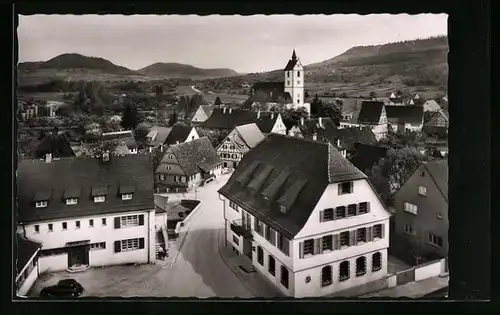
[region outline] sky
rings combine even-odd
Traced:
[[[241,73],[268,71],[283,68],[295,49],[300,60],[305,65],[330,59],[355,46],[375,45],[447,34],[447,14],[392,15],[388,14],[364,15],[273,15],[233,16],[212,15],[208,16],[186,15],[42,15],[19,16],[19,25],[17,30],[19,45],[19,62],[32,61],[45,61],[64,53],[77,53],[88,56],[101,57],[119,65],[135,70],[157,62],[174,62],[188,64],[202,68],[230,68]]]

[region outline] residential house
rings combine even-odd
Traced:
[[[54,161],[48,156],[46,160],[33,160],[21,161],[18,166],[18,232],[28,239],[43,244],[39,261],[39,272],[85,269],[90,266],[101,266],[132,263],[154,263],[155,240],[154,236],[155,212],[153,198],[153,176],[152,161],[150,155],[137,155],[111,156],[105,153],[101,158],[62,158]]]
[[[138,152],[138,146],[135,140],[134,134],[132,130],[127,130],[123,131],[102,133],[101,137],[101,141],[106,142],[115,142],[117,145],[112,154],[118,155],[137,154]]]
[[[357,126],[357,120],[359,113],[361,109],[361,105],[362,101],[357,99],[351,99],[342,99],[341,113],[340,126],[342,128],[346,127]]]
[[[36,149],[35,154],[36,158],[44,158],[47,154],[51,154],[53,158],[69,157],[76,156],[71,146],[71,144],[67,136],[64,132],[52,132],[44,137],[41,141]]]
[[[432,153],[434,154],[439,153],[437,157],[447,157],[449,153],[448,138],[442,138],[426,137],[423,139],[419,139],[415,142],[414,146],[421,154]]]
[[[404,98],[401,96],[397,96],[393,93],[392,92],[389,98],[389,105],[402,105],[404,101]]]
[[[354,145],[354,153],[351,157],[350,160],[357,168],[366,173],[383,158],[387,156],[388,149],[377,145],[355,142]]]
[[[202,123],[206,121],[211,115],[213,111],[216,107],[215,105],[200,105],[196,112],[195,113],[192,119],[192,123],[195,124]]]
[[[441,108],[441,106],[434,100],[428,100],[423,104],[424,110],[424,112],[436,112],[440,110]]]
[[[422,106],[385,106],[386,111],[387,115],[387,120],[390,126],[394,132],[421,132],[423,125],[424,112]]]
[[[386,137],[388,132],[388,118],[386,112],[386,107],[383,102],[373,101],[366,101],[362,102],[360,111],[357,118],[356,124],[351,124],[351,126],[362,126],[370,128],[375,135],[378,141],[379,140]]]
[[[262,133],[267,134],[272,132],[275,133],[286,134],[286,128],[281,117],[280,113],[258,111],[242,110],[227,108],[215,108],[209,119],[199,126],[208,130],[223,130],[232,131],[236,126],[254,123],[261,129]]]
[[[244,155],[264,139],[264,135],[254,122],[249,124],[238,126],[228,135],[216,149],[218,155],[222,162],[224,168],[236,168]]]
[[[389,244],[389,214],[365,175],[339,154],[332,144],[328,143],[275,134],[271,134],[246,154],[226,184],[218,191],[223,202],[227,244],[239,253],[248,257],[257,271],[285,295],[295,297],[310,297],[330,295],[383,278],[387,273],[387,251]]]
[[[157,192],[184,192],[193,190],[203,181],[211,177],[220,176],[222,169],[222,161],[218,158],[217,154],[210,141],[207,137],[202,137],[197,139],[169,146],[155,171],[155,188]]]
[[[15,275],[16,293],[17,296],[26,296],[35,281],[37,280],[40,273],[38,261],[39,254],[42,244],[37,242],[34,242],[16,233],[16,242],[15,246],[16,250],[16,277]]]
[[[179,122],[174,124],[171,129],[163,145],[171,145],[186,142],[200,138],[195,128]]]
[[[150,151],[154,148],[159,148],[163,151],[166,140],[172,129],[171,127],[154,126],[149,129],[148,135],[147,133],[146,138],[146,144]]]
[[[449,123],[449,117],[448,112],[444,109],[437,110],[439,111],[424,113],[429,115],[425,119],[426,121],[424,125],[424,126],[430,130],[428,131],[435,132],[446,135],[448,131]]]
[[[421,259],[430,260],[440,257],[446,257],[448,252],[448,164],[447,160],[435,160],[428,162],[424,162],[393,196],[394,208],[394,228],[392,237],[395,252],[402,258],[415,263],[422,262]]]

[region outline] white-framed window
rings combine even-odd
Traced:
[[[372,271],[374,272],[380,270],[381,270],[382,266],[382,256],[380,252],[379,252],[372,254]]]
[[[39,233],[40,232],[40,228],[39,225],[34,225],[34,229],[35,233]]]
[[[122,194],[121,196],[123,201],[124,200],[131,200],[133,195],[132,193],[128,193],[126,194]]]
[[[76,221],[75,224],[76,229],[80,229],[81,225],[80,226],[80,221]]]
[[[356,276],[358,277],[366,274],[366,257],[362,256],[363,257],[358,257],[356,260]]]
[[[89,227],[94,227],[94,220],[93,219],[89,219]]]
[[[282,205],[280,205],[280,210],[282,213],[286,213],[287,211],[287,210],[286,206]]]
[[[101,242],[97,243],[94,243],[90,244],[90,248],[91,250],[95,250],[106,249],[106,242]]]
[[[120,219],[121,223],[120,225],[121,227],[125,227],[138,226],[139,224],[139,216],[137,215],[130,215],[128,216],[122,216]]]
[[[69,205],[73,205],[78,204],[78,198],[67,198],[66,200],[66,204]]]
[[[47,207],[48,203],[47,201],[37,201],[35,205],[37,209],[38,208],[42,208]]]
[[[48,225],[48,230],[49,232],[53,232],[53,225],[54,224],[50,223]]]
[[[340,263],[339,268],[339,281],[344,281],[350,278],[350,265],[349,261],[344,261]]]
[[[171,166],[168,165],[167,168],[167,170],[171,170]]]
[[[429,243],[430,243],[438,247],[442,247],[443,245],[443,241],[441,237],[436,235],[432,233],[429,233],[428,235],[428,239]]]
[[[230,201],[229,202],[229,207],[233,209],[238,212],[239,211],[238,207],[234,202]]]
[[[415,235],[416,233],[412,225],[408,223],[406,223],[404,229],[405,233],[412,235]]]
[[[160,180],[163,181],[165,180],[165,175],[164,174],[160,174],[159,177]]]
[[[135,250],[139,249],[139,239],[137,238],[133,239],[121,240],[121,251],[124,251]]]
[[[95,196],[94,199],[94,203],[100,203],[105,202],[106,198],[106,196],[102,195],[104,196]]]
[[[300,77],[300,71],[297,72],[297,77]],[[299,80],[299,82],[300,82],[300,81]]]
[[[67,222],[62,222],[62,230],[67,230]]]
[[[169,154],[168,155],[168,159],[173,159],[173,155]]]
[[[304,241],[303,246],[303,251],[304,257],[306,257],[314,254],[314,239],[308,239]]]
[[[333,281],[333,269],[331,265],[326,265],[328,266],[324,266],[321,270],[321,286],[323,287],[331,285]]]
[[[404,211],[412,214],[417,215],[418,213],[418,209],[417,205],[412,204],[407,202],[405,202],[404,205]]]
[[[348,194],[353,193],[353,182],[344,182],[339,184],[339,195]]]
[[[422,186],[419,186],[418,189],[418,194],[422,196],[426,196],[426,187]]]
[[[186,177],[185,176],[181,176],[181,182],[184,183],[186,182]]]

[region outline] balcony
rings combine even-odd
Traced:
[[[231,222],[231,229],[236,235],[241,236],[246,239],[252,239],[253,237],[251,231],[251,227],[249,223],[248,224],[244,224],[242,223],[242,219],[238,219]]]

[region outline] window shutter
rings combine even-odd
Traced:
[[[299,245],[299,258],[303,258],[304,256],[304,242],[300,242]]]
[[[121,241],[115,241],[114,244],[114,249],[115,253],[121,252]]]
[[[120,217],[115,217],[114,220],[114,227],[115,229],[119,229],[121,226]]]
[[[350,182],[350,192],[353,193],[353,190],[354,182]]]
[[[142,226],[144,225],[144,215],[142,214],[143,215],[139,215],[139,225]]]
[[[317,238],[318,244],[318,253],[321,254],[323,253],[323,238],[319,238],[318,240]]]
[[[385,231],[384,224],[380,224],[381,228],[381,239],[383,239],[385,235]]]
[[[339,234],[335,234],[332,236],[333,244],[333,249],[336,250],[340,249],[340,236]]]
[[[352,246],[356,245],[356,230],[352,230],[354,231],[350,231],[350,238],[349,242],[350,246]]]
[[[338,185],[338,195],[341,195],[342,193],[342,187],[340,182]]]
[[[366,212],[369,213],[370,211],[370,202],[367,202],[367,207]]]
[[[320,253],[320,239],[314,239],[314,247],[313,254],[316,255]]]
[[[145,239],[143,238],[139,238],[139,249],[144,249],[145,245]]]
[[[333,220],[336,220],[337,218],[337,208],[336,207],[332,208],[333,210]]]
[[[367,242],[371,242],[373,239],[373,227],[367,227],[366,232],[367,237],[366,235]]]
[[[320,214],[320,222],[324,222],[324,210],[323,210],[319,212]]]

